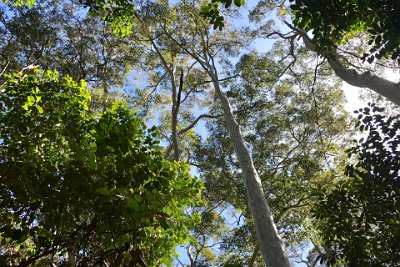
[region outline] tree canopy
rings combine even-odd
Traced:
[[[146,130],[143,122],[122,103],[116,102],[112,108],[97,116],[90,113],[90,94],[84,82],[78,83],[67,77],[60,78],[56,72],[34,71],[30,73],[22,72],[5,75],[6,82],[1,86],[0,146],[1,160],[0,166],[1,222],[1,251],[0,262],[2,266],[35,266],[72,264],[76,266],[101,266],[105,265],[124,266],[135,264],[142,266],[166,264],[171,263],[175,248],[178,244],[186,242],[190,229],[198,221],[195,213],[188,214],[186,209],[200,202],[201,183],[190,176],[186,165],[182,163],[171,163],[162,157],[155,129]]]
[[[326,7],[312,1],[257,1],[245,18],[245,1],[217,0],[156,1],[90,0],[85,1],[19,0],[0,4],[0,31],[4,37],[0,45],[0,206],[0,265],[11,266],[191,266],[272,266],[287,267],[294,263],[303,263],[309,266],[344,264],[355,265],[398,265],[397,184],[398,118],[393,116],[386,120],[382,110],[373,105],[360,111],[358,129],[352,129],[350,115],[343,110],[344,99],[341,80],[360,87],[368,87],[396,103],[400,103],[399,83],[384,78],[387,70],[398,71],[396,40],[390,33],[397,30],[393,1],[381,1],[388,10],[380,7],[373,18],[370,1],[327,1]],[[350,138],[358,130],[371,130],[367,140],[362,140],[346,154]],[[179,251],[187,254],[187,260],[175,252],[179,244]],[[197,174],[200,179],[192,178],[189,172]],[[158,126],[147,129],[144,124]]]
[[[117,38],[108,25],[98,17],[88,15],[79,4],[73,1],[57,1],[38,1],[31,7],[24,5],[15,7],[10,3],[0,5],[0,33],[3,37],[0,41],[0,58],[1,74],[19,71],[23,68],[30,65],[38,65],[41,69],[48,70],[56,69],[62,75],[67,75],[76,80],[84,79],[91,88],[102,88],[107,91],[113,86],[122,86],[124,80],[131,65],[138,60],[137,56],[141,46],[133,43],[126,39]]]

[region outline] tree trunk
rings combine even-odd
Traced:
[[[203,40],[203,59],[192,51],[186,48],[177,41],[167,32],[164,32],[198,62],[209,75],[213,83],[214,89],[222,105],[223,114],[234,148],[236,154],[243,174],[249,208],[253,217],[256,230],[256,234],[262,255],[267,267],[290,267],[290,265],[283,243],[275,226],[270,209],[263,191],[261,181],[256,170],[250,153],[246,146],[239,127],[234,117],[232,109],[228,99],[222,91],[219,82],[218,77],[213,58],[209,51],[208,42]]]
[[[258,242],[265,262],[268,267],[289,267],[290,265],[288,258],[285,251],[283,243],[275,226],[270,209],[263,191],[261,181],[256,170],[250,153],[246,146],[239,127],[233,115],[233,112],[228,99],[222,91],[219,84],[217,77],[212,77],[214,88],[218,97],[221,102],[225,120],[228,129],[230,133],[233,145],[242,171],[247,194],[248,204],[254,220]]]
[[[175,97],[173,93],[173,97],[172,102],[173,100],[171,115],[172,115],[171,124],[172,140],[173,156],[173,160],[178,161],[180,156],[178,141],[178,136],[177,125],[178,119],[179,105],[174,97]],[[172,88],[172,90],[176,90],[176,88]]]

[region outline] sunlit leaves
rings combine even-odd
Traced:
[[[29,7],[33,7],[35,5],[36,1],[37,0],[4,0],[2,1],[0,1],[0,3],[4,1],[5,3],[7,3],[11,2],[14,6],[18,7],[26,5]]]
[[[142,121],[121,102],[115,102],[110,109],[106,109],[96,117],[90,113],[90,94],[84,82],[78,83],[67,77],[61,79],[56,72],[35,71],[31,73],[20,72],[6,75],[6,81],[1,87],[0,104],[0,154],[1,158],[0,167],[0,205],[5,208],[0,211],[1,225],[1,248],[5,254],[0,260],[1,265],[8,266],[12,258],[18,263],[26,262],[35,266],[43,266],[50,262],[67,262],[66,254],[88,251],[76,258],[76,262],[84,260],[92,265],[100,260],[118,266],[143,262],[150,265],[171,264],[175,246],[188,240],[189,230],[199,221],[196,213],[188,214],[187,209],[200,203],[201,183],[190,176],[187,166],[178,162],[172,163],[163,158],[158,144],[156,128],[146,130]]]
[[[214,29],[218,29],[221,30],[224,26],[224,19],[222,15],[220,13],[220,4],[223,4],[224,8],[230,8],[233,2],[235,6],[239,7],[244,5],[245,4],[245,0],[212,0],[211,3],[204,4],[202,7],[201,12],[200,14],[206,18],[208,18],[211,24],[213,25]]]

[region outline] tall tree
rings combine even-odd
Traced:
[[[268,266],[289,266],[289,262],[281,239],[275,227],[269,207],[264,195],[259,176],[254,166],[252,157],[243,139],[239,126],[234,117],[229,101],[224,93],[219,76],[218,66],[216,61],[222,52],[229,52],[234,53],[235,43],[227,44],[223,42],[223,38],[229,37],[229,32],[223,35],[214,33],[207,28],[198,27],[199,24],[204,24],[203,19],[199,15],[198,3],[182,2],[181,6],[186,8],[185,19],[180,21],[181,23],[173,25],[174,27],[162,27],[160,34],[167,37],[173,44],[180,48],[206,73],[209,78],[216,97],[221,103],[221,109],[232,139],[236,154],[243,173],[244,182],[247,193],[248,203],[254,219],[258,238],[263,256]],[[94,1],[87,1],[86,4],[92,7],[92,11],[99,11],[106,10],[103,7],[119,10],[120,17],[112,19],[112,23],[122,18],[126,18],[129,20],[123,26],[137,24],[137,7],[125,2],[119,3],[115,6],[111,6],[106,3],[102,3]],[[102,15],[107,18],[112,14],[108,13]]]
[[[346,114],[343,110],[342,102],[343,96],[337,86],[327,85],[335,80],[329,80],[329,72],[314,83],[314,73],[307,70],[307,55],[298,55],[298,63],[292,75],[287,74],[276,84],[285,66],[278,58],[285,54],[278,48],[263,55],[254,52],[243,56],[237,66],[240,77],[237,82],[232,82],[229,87],[228,94],[237,119],[242,126],[244,139],[250,145],[265,193],[274,215],[274,220],[288,247],[308,242],[313,234],[313,230],[310,226],[310,209],[317,200],[313,194],[329,187],[333,178],[340,173],[333,170],[337,168],[333,162],[333,154],[340,154],[340,147],[343,146],[342,135],[347,132]],[[223,246],[227,253],[235,253],[235,262],[240,265],[248,264],[253,266],[260,252],[254,234],[254,225],[249,211],[243,203],[246,198],[245,192],[241,187],[239,164],[227,131],[222,120],[217,123],[208,123],[210,135],[206,142],[197,152],[199,170],[207,188],[207,195],[215,201],[227,201],[241,214],[239,222],[240,226],[233,234],[225,239]]]
[[[240,36],[229,33],[218,34],[207,28],[202,27],[204,20],[198,16],[198,10],[187,2],[181,3],[181,7],[186,7],[186,10],[169,9],[168,3],[161,1],[156,3],[150,2],[145,5],[135,2],[135,6],[122,2],[110,2],[86,1],[85,4],[89,6],[93,12],[100,12],[106,20],[110,21],[115,29],[122,35],[129,32],[135,36],[135,30],[139,28],[139,32],[153,48],[158,59],[163,62],[160,66],[167,74],[172,90],[172,118],[171,122],[172,144],[175,160],[179,157],[179,148],[176,138],[177,115],[179,111],[178,95],[183,87],[181,79],[184,75],[177,67],[175,55],[186,55],[192,67],[197,69],[206,74],[214,91],[215,95],[222,103],[221,107],[232,139],[234,148],[244,175],[250,209],[255,219],[258,237],[265,260],[272,266],[285,266],[289,264],[282,248],[280,239],[277,233],[261,186],[261,182],[253,165],[252,158],[242,137],[239,126],[235,119],[228,99],[224,93],[225,87],[224,81],[225,77],[221,78],[221,62],[226,63],[226,55],[238,55],[238,47],[243,44],[239,42],[227,41],[231,36],[236,38]],[[300,35],[296,32],[289,38],[291,43]],[[175,53],[167,53],[168,58],[164,52],[168,49]],[[169,11],[176,12],[171,16]],[[140,32],[144,28],[147,33]],[[271,243],[273,249],[268,248]],[[132,30],[131,25],[136,25]],[[149,29],[152,34],[148,35]],[[295,58],[293,54],[291,49],[291,55]],[[147,23],[153,21],[157,23]]]

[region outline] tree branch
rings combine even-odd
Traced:
[[[294,27],[290,24],[285,21],[285,23],[288,27],[297,32],[301,36],[304,43],[307,49],[313,52],[315,52],[324,57],[327,58],[329,64],[336,74],[338,76],[344,81],[353,86],[364,88],[368,88],[379,94],[383,96],[397,105],[400,106],[400,84],[388,80],[374,75],[369,72],[358,73],[355,69],[350,69],[346,67],[343,63],[339,61],[337,52],[335,48],[327,49],[318,49],[316,45],[310,37],[302,30],[298,29]]]
[[[248,265],[249,267],[253,267],[257,256],[260,250],[260,247],[257,241],[255,248],[254,246],[254,248],[253,252],[249,260]]]
[[[215,115],[205,114],[201,114],[201,115],[197,117],[194,121],[185,128],[180,130],[178,133],[178,135],[180,135],[186,132],[191,129],[197,124],[200,119],[205,118],[218,118],[223,116],[221,115]]]

